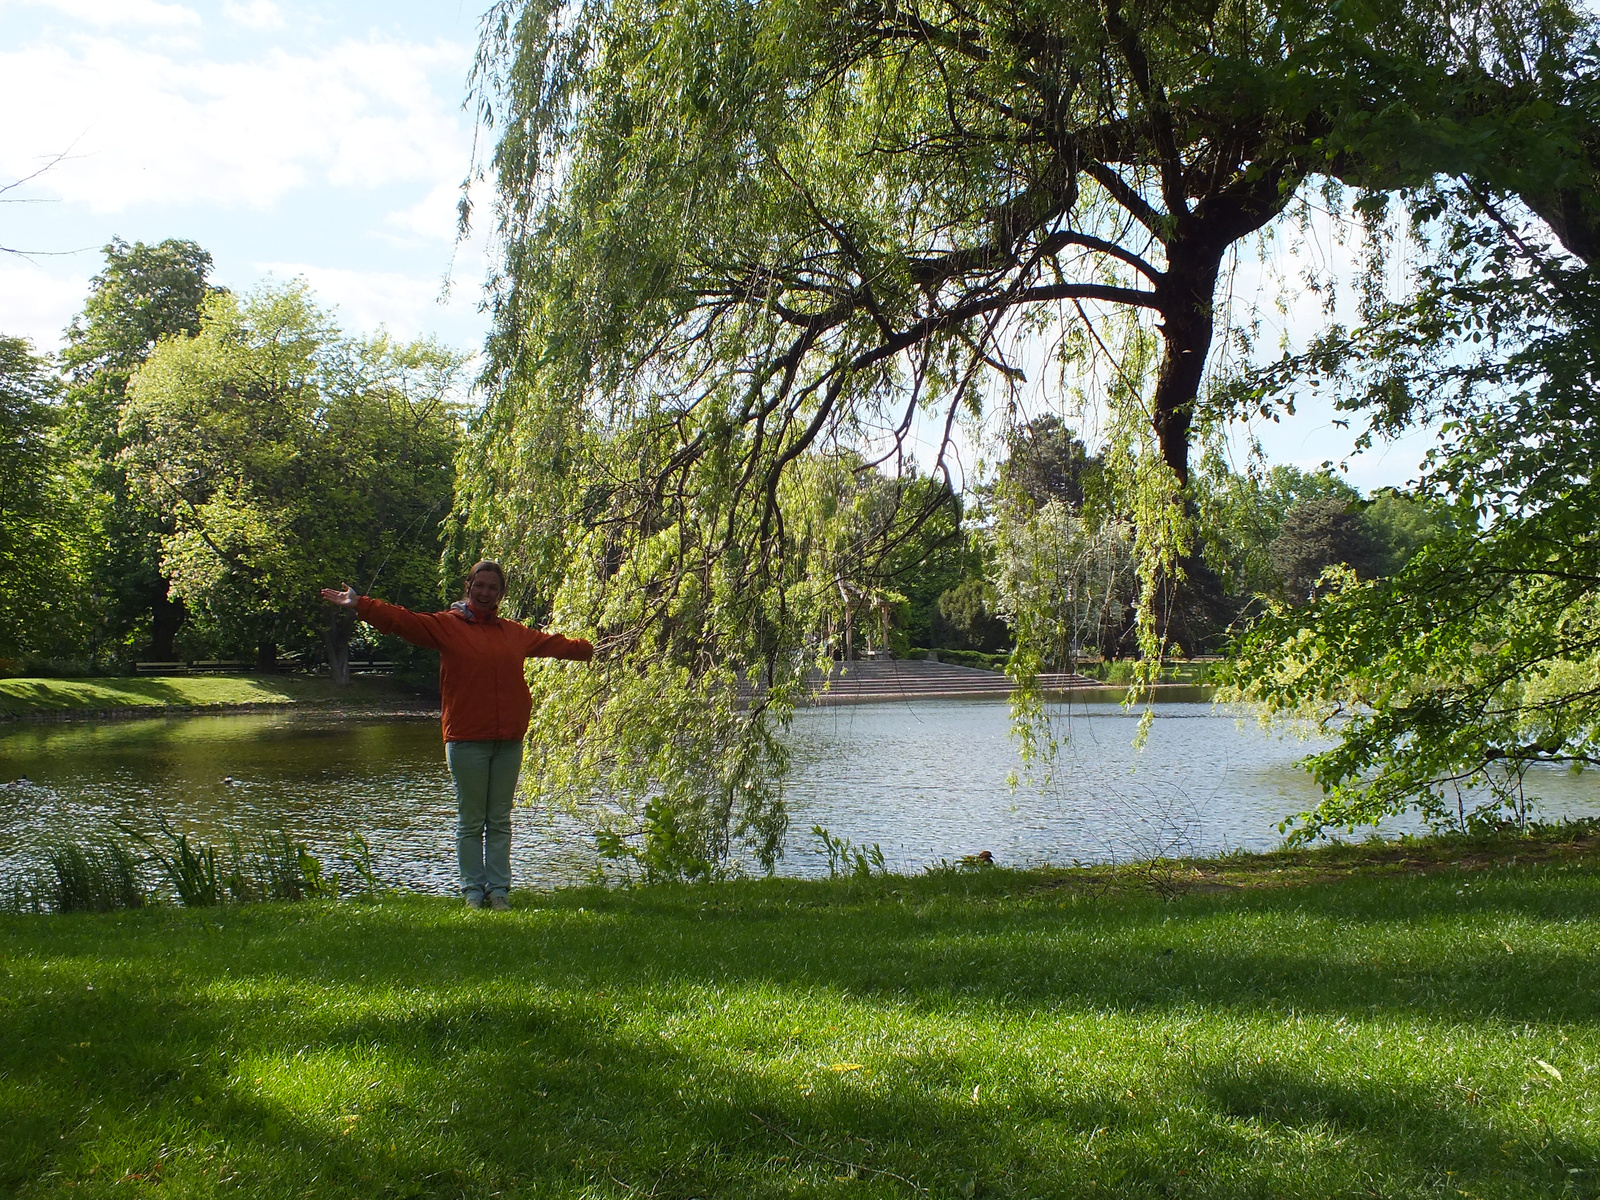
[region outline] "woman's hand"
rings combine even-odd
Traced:
[[[357,604],[359,599],[359,593],[352,587],[346,584],[343,590],[328,588],[321,589],[321,595],[324,601],[344,607],[354,608]]]

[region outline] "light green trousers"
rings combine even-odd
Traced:
[[[523,743],[520,739],[508,741],[462,741],[446,743],[447,761],[458,799],[458,863],[461,892],[468,897],[507,892],[510,884],[511,811],[523,753]]]

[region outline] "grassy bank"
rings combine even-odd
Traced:
[[[1592,1196],[1600,1187],[1600,856],[1582,840],[1551,848],[1349,850],[1126,873],[974,873],[818,884],[776,880],[687,888],[518,894],[512,914],[472,912],[441,898],[393,897],[373,905],[311,903],[0,920],[0,1186],[17,1195],[697,1197],[1350,1196]]]
[[[91,716],[100,713],[171,709],[219,708],[252,705],[308,704],[361,706],[418,702],[416,691],[386,678],[359,677],[343,688],[328,680],[301,676],[265,675],[213,675],[81,678],[77,679],[29,678],[0,679],[0,717],[25,717],[47,715]]]

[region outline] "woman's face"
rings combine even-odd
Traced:
[[[473,606],[484,613],[492,614],[496,612],[502,596],[502,588],[499,576],[488,570],[479,572],[471,578],[468,588],[468,597]]]

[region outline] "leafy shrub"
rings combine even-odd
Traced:
[[[611,828],[596,831],[596,843],[601,857],[608,860],[633,862],[643,870],[645,883],[649,884],[672,880],[709,880],[719,877],[721,867],[703,853],[704,839],[696,836],[681,812],[660,798],[646,802],[640,828],[630,833]]]
[[[1129,660],[1114,660],[1101,664],[1100,676],[1105,682],[1118,685],[1127,685],[1133,681],[1135,664]]]
[[[1003,672],[1009,659],[1009,653],[990,653],[981,651],[941,649],[936,651],[939,662]]]
[[[868,847],[855,845],[850,839],[835,837],[821,825],[814,825],[812,831],[827,856],[830,878],[837,878],[847,875],[861,879],[869,878],[874,875],[882,876],[888,873],[884,854],[877,842]]]

